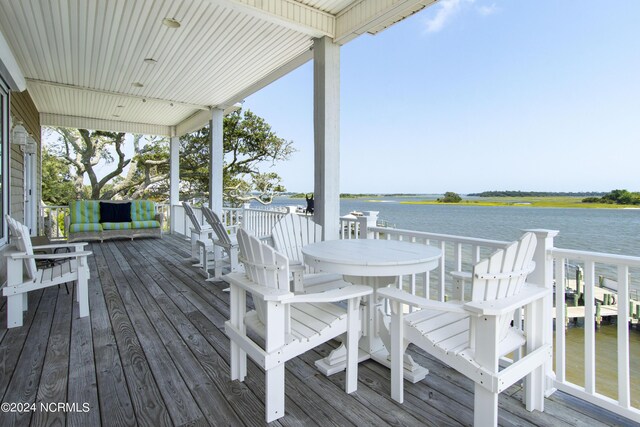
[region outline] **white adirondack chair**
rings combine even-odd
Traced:
[[[552,350],[550,344],[543,344],[542,327],[543,297],[549,295],[549,290],[526,282],[526,276],[535,268],[532,260],[537,240],[533,233],[525,233],[522,238],[475,265],[472,277],[472,296],[470,302],[441,302],[424,299],[395,288],[378,289],[378,295],[389,299],[391,303],[391,393],[394,400],[403,403],[403,354],[408,344],[413,343],[474,381],[474,425],[479,426],[497,425],[498,394],[525,376],[525,398],[528,410],[543,410],[544,390],[543,364],[550,356]],[[517,359],[509,367],[499,370],[500,358],[516,350],[524,350],[525,356]],[[516,327],[511,326],[515,310],[525,306],[525,331],[519,329],[520,319],[515,319]],[[406,315],[405,305],[422,308]]]
[[[270,422],[283,416],[285,403],[285,362],[317,346],[346,332],[347,364],[345,392],[350,393],[357,389],[357,372],[358,342],[360,335],[359,302],[361,297],[371,294],[373,290],[366,286],[349,286],[321,293],[296,295],[290,291],[289,264],[286,257],[241,228],[238,233],[241,259],[247,273],[231,273],[222,278],[230,284],[230,320],[225,323],[225,330],[231,341],[231,379],[243,381],[246,375],[246,355],[250,357],[265,370],[265,403],[266,421]],[[246,313],[246,292],[250,292],[256,309]],[[247,333],[247,327],[264,339],[264,345],[253,340]],[[348,300],[346,308],[331,303]]]
[[[236,234],[238,226],[227,227],[223,224],[218,215],[209,208],[203,206],[202,210],[204,218],[212,229],[215,236],[213,241],[214,245],[214,249],[212,252],[213,260],[208,256],[204,258],[204,264],[207,271],[212,267],[214,270],[214,280],[220,277],[223,266],[227,266],[231,272],[237,272],[239,267],[238,254],[238,244]],[[215,246],[218,246],[220,249],[216,251]]]
[[[310,267],[304,265],[301,248],[306,245],[322,241],[322,226],[315,223],[310,217],[291,213],[278,220],[272,230],[272,237],[275,249],[285,255],[289,260],[295,292],[302,293],[306,292],[313,293],[331,289],[341,277],[340,275],[315,273]]]
[[[192,227],[190,228],[191,250],[192,258],[198,260],[198,263],[194,264],[195,267],[202,267],[204,261],[207,256],[206,251],[211,251],[213,247],[212,236],[213,231],[210,227],[202,225],[197,218],[191,205],[187,202],[183,200],[182,204],[186,214],[192,223]]]
[[[15,249],[9,249],[4,253],[7,260],[7,283],[3,290],[3,295],[7,297],[7,328],[23,326],[23,313],[28,307],[28,292],[31,291],[69,282],[75,282],[77,286],[76,291],[80,317],[89,316],[88,289],[89,270],[86,258],[93,253],[82,249],[87,243],[80,242],[69,244],[54,244],[38,246],[32,246],[28,227],[6,215],[6,219],[11,233],[15,242]],[[37,259],[46,260],[60,260],[64,261],[47,268],[37,268],[36,263]],[[71,248],[74,252],[46,254],[34,254],[34,250],[52,250],[59,248]]]

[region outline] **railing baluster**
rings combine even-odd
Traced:
[[[584,325],[585,363],[585,391],[593,395],[595,391],[595,318],[594,295],[594,279],[595,275],[594,270],[595,263],[589,260],[585,262],[584,275],[584,293],[585,315]]]
[[[617,276],[618,286],[618,314],[617,325],[618,375],[618,397],[619,405],[625,408],[630,408],[630,368],[629,325],[629,310],[627,301],[629,301],[629,270],[628,266],[618,266]]]
[[[565,323],[566,316],[564,287],[565,279],[565,258],[560,258],[555,260],[555,280],[556,284],[555,288],[556,296],[555,294],[556,316],[555,326],[556,336],[556,377],[558,381],[565,382],[565,376],[566,350]]]

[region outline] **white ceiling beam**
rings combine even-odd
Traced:
[[[26,89],[26,82],[22,72],[12,52],[1,31],[0,32],[0,74],[7,77],[8,81],[7,82],[11,90],[22,92]]]
[[[366,32],[376,29],[383,28],[403,19],[409,15],[431,5],[438,0],[361,0],[354,3],[350,6],[339,13],[336,19],[336,30],[334,40],[335,43],[344,44],[356,37]]]
[[[294,0],[208,0],[210,3],[242,12],[255,17],[298,32],[308,35],[313,38],[317,38],[325,36],[333,37],[335,32],[335,16],[331,14],[298,2]]]
[[[40,113],[40,122],[41,126],[76,128],[117,132],[123,132],[135,134],[166,136],[171,136],[172,130],[171,126],[129,122],[118,120],[110,120],[85,117],[81,117],[47,113]]]
[[[208,111],[210,107],[203,105],[193,104],[167,99],[149,97],[117,92],[113,92],[104,90],[88,88],[72,85],[27,78],[26,80],[28,85],[37,85],[53,87],[104,95],[112,96],[124,99],[131,99],[142,102],[155,102],[165,104],[171,104],[188,108],[193,109]]]

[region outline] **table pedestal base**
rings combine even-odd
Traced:
[[[316,368],[325,375],[329,376],[346,369],[346,348],[342,343],[338,348],[334,350],[326,357],[315,362]],[[412,383],[420,382],[429,373],[428,369],[417,364],[409,355],[404,354],[404,378]],[[389,354],[385,348],[370,354],[360,348],[358,351],[358,363],[366,360],[371,359],[389,368],[390,368]]]

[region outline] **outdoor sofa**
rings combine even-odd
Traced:
[[[77,200],[69,203],[69,215],[65,217],[65,225],[68,232],[68,241],[91,240],[102,240],[114,238],[162,237],[163,215],[157,213],[155,202],[147,200],[102,201],[98,200]]]

